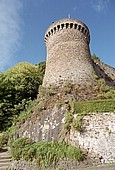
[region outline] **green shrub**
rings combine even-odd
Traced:
[[[92,57],[93,60],[96,61],[100,61],[100,59],[97,55],[96,57],[96,54],[93,54]]]
[[[73,122],[73,118],[74,118],[72,113],[68,111],[66,111],[65,115],[65,119],[64,128],[69,131],[70,131],[72,122]]]
[[[11,149],[13,158],[17,160],[21,159],[28,160],[36,160],[37,164],[38,163],[38,161],[42,168],[43,167],[48,167],[53,164],[54,166],[59,160],[60,159],[66,158],[70,159],[74,159],[80,161],[84,160],[85,158],[82,151],[78,148],[76,148],[72,146],[70,146],[63,142],[43,142],[31,143],[30,139],[25,138],[23,139],[18,139],[12,143],[12,145]]]
[[[32,144],[32,140],[29,138],[18,138],[18,139],[14,141],[11,145],[13,148],[17,147],[18,148],[22,148],[26,146],[27,145]]]
[[[6,130],[11,126],[14,119],[14,117],[15,117],[20,114],[23,110],[25,110],[27,106],[30,101],[36,99],[38,94],[38,88],[42,83],[43,77],[45,70],[45,63],[43,63],[43,62],[36,66],[28,63],[23,62],[25,63],[20,63],[3,73],[0,73],[0,132],[2,132]]]
[[[73,101],[70,97],[70,99],[67,103],[66,105],[65,118],[64,128],[69,131],[70,131],[72,124],[73,124],[74,116],[73,116],[76,112],[75,101]]]
[[[0,148],[1,148],[6,145],[7,145],[9,138],[9,137],[8,133],[4,133],[6,132],[0,134]]]
[[[16,122],[20,122],[25,121],[30,114],[31,114],[33,106],[36,104],[36,98],[35,100],[31,101],[33,100],[30,100],[26,103],[25,108],[26,109],[23,109],[20,113],[18,117],[17,115],[15,121],[14,119],[15,124]]]
[[[100,78],[100,80],[99,78],[97,82],[99,87],[102,92],[106,92],[110,90],[110,87],[107,85],[106,84],[105,80],[102,78]]]
[[[82,119],[83,121],[83,117],[84,116],[78,115],[76,120],[73,120],[72,127],[76,130],[80,132],[84,131],[83,130],[83,123]]]
[[[25,152],[26,151],[22,152],[24,148],[28,147],[27,146],[32,144],[32,140],[29,138],[18,138],[18,139],[12,142],[11,145],[11,152],[13,157],[17,160],[21,159],[22,157],[23,156],[28,154]]]
[[[15,125],[12,125],[7,131],[7,132],[9,136],[9,143],[13,138],[14,134],[18,131],[19,127]]]
[[[111,99],[109,98],[115,99],[115,90],[111,89],[111,90],[105,93],[104,96],[106,99]]]
[[[46,88],[41,85],[39,87],[39,94],[41,97],[48,96],[52,96],[56,94],[57,88],[54,86],[48,87]]]

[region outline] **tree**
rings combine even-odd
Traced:
[[[19,115],[20,112],[25,109],[25,107],[29,100],[34,100],[37,96],[38,92],[38,88],[42,83],[43,78],[45,70],[45,62],[43,62],[37,65],[33,65],[25,62],[24,63],[20,63],[15,66],[7,71],[3,73],[0,73],[0,131],[7,129],[12,123],[12,121],[15,115]]]

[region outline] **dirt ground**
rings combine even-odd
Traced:
[[[106,165],[101,165],[95,166],[84,168],[79,168],[76,170],[115,170],[115,164],[104,164]]]

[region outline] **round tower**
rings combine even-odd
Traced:
[[[46,69],[43,84],[44,87],[47,87],[51,85],[59,85],[67,82],[71,82],[75,84],[85,84],[86,82],[93,81],[93,68],[92,61],[90,53],[89,45],[90,39],[90,33],[88,28],[85,24],[78,20],[77,20],[69,18],[65,19],[62,19],[52,24],[47,30],[45,36],[45,41],[47,50]]]

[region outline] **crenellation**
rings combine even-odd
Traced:
[[[64,29],[73,29],[71,28],[75,29],[80,30],[78,31],[82,32],[86,37],[89,32],[88,28],[86,28],[88,27],[83,24],[84,23],[80,24],[82,23],[79,24],[80,21],[76,20],[74,22],[69,22],[57,23],[56,21],[56,26],[53,27],[53,26],[50,28],[48,30],[45,36],[46,38],[46,36],[49,37],[51,35],[55,34],[55,33]],[[71,20],[73,21],[73,19]],[[85,29],[85,33],[84,31]],[[75,22],[76,21],[76,24]],[[52,31],[53,30],[55,31]],[[50,35],[47,35],[48,34]],[[45,42],[46,44],[46,41]]]

